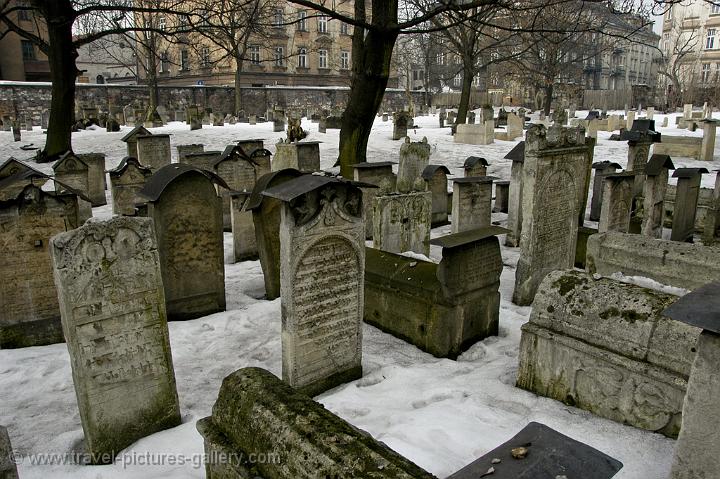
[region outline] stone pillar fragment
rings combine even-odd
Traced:
[[[505,246],[515,247],[519,246],[522,227],[522,209],[523,171],[525,142],[521,141],[503,158],[512,160],[511,171],[511,177],[509,190],[507,227],[509,231],[506,236]]]
[[[603,199],[598,227],[598,232],[603,233],[609,231],[613,231],[627,233],[629,230],[631,213],[633,188],[635,176],[634,172],[625,172],[627,173],[609,174],[604,176]]]
[[[422,171],[422,178],[427,184],[426,189],[432,193],[432,227],[442,226],[448,224],[448,175],[450,172],[445,166],[437,165],[429,165]]]
[[[366,239],[371,239],[373,235],[373,208],[374,198],[379,195],[385,195],[395,191],[396,185],[396,177],[392,170],[394,162],[370,162],[360,163],[353,165],[354,171],[354,180],[357,182],[368,183],[377,186],[377,188],[368,188],[362,187],[363,196],[364,218],[366,229]]]
[[[646,178],[643,193],[644,200],[643,207],[643,215],[641,229],[641,234],[654,238],[662,238],[664,214],[664,201],[670,169],[675,169],[673,164],[669,156],[653,154],[645,169]]]
[[[592,191],[593,191],[589,218],[592,221],[598,221],[600,218],[600,213],[603,197],[603,180],[605,175],[613,173],[622,166],[617,163],[606,161],[592,163],[592,167],[595,171],[594,175]]]
[[[709,171],[704,168],[679,168],[674,171],[673,177],[678,178],[677,183],[676,196],[673,213],[671,240],[676,241],[692,241],[695,230],[695,222],[697,211],[697,204],[699,193],[701,179],[701,175]]]
[[[703,230],[703,243],[706,245],[712,245],[717,241],[720,225],[720,170],[717,171],[714,190],[713,191],[711,206],[709,207],[705,217],[705,222]]]
[[[400,150],[400,158],[399,162],[396,188],[399,193],[408,193],[416,191],[425,191],[426,187],[425,182],[422,177],[422,173],[429,164],[430,150],[430,146],[425,138],[420,142],[411,142],[409,138],[405,137],[405,141]]]
[[[315,172],[320,170],[320,157],[319,146],[320,142],[314,141],[306,141],[290,143],[281,142],[276,144],[276,152],[271,167],[272,171],[278,171],[289,168],[296,169],[305,173]]]
[[[452,214],[452,234],[490,226],[491,220],[492,186],[494,177],[466,177],[453,179]]]
[[[252,212],[246,208],[251,194],[250,192],[237,192],[227,193],[230,198],[230,207],[231,223],[233,239],[233,258],[235,263],[248,260],[254,260],[258,258],[258,251],[255,231]]]
[[[714,153],[716,136],[716,132],[718,120],[707,119],[702,121],[703,125],[703,137],[699,156],[702,161],[713,161],[714,157]]]

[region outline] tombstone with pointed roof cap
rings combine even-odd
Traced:
[[[138,158],[137,137],[141,135],[152,135],[143,125],[139,125],[135,127],[122,138],[121,141],[125,142],[127,147],[127,156]]]
[[[509,191],[510,181],[506,180],[502,180],[494,182],[495,188],[495,200],[492,212],[508,213],[509,195]]]
[[[0,426],[0,478],[5,479],[18,479],[18,473],[13,450],[8,432],[4,426]]]
[[[170,134],[159,134],[157,135],[136,135],[137,147],[137,154],[135,157],[139,160],[141,164],[155,171],[171,163],[171,157]]]
[[[196,153],[200,153],[204,151],[204,144],[188,144],[184,145],[177,145],[176,149],[178,153],[178,163],[185,163],[184,158],[189,154]]]
[[[215,185],[227,186],[219,177],[211,172],[182,164],[171,164],[156,171],[137,194],[147,200],[147,216],[154,220],[157,236],[167,313],[170,320],[181,320],[192,319],[225,310],[224,256],[223,252],[222,207]]]
[[[67,187],[83,195],[83,197],[78,197],[78,207],[81,223],[92,217],[92,206],[89,198],[87,195],[89,188],[89,168],[87,164],[76,155],[68,151],[56,162],[52,166],[54,171],[55,183],[55,191],[59,193],[66,193],[69,191]]]
[[[682,413],[682,423],[675,449],[673,463],[669,479],[684,479],[715,478],[720,470],[720,457],[717,453],[717,446],[720,442],[720,403],[717,398],[720,397],[720,381],[718,381],[718,371],[720,364],[720,282],[713,282],[693,291],[679,299],[664,311],[664,315],[673,319],[702,329],[696,345],[697,352],[689,375]]]
[[[394,162],[387,161],[385,162],[364,162],[353,165],[354,171],[354,181],[359,182],[368,183],[377,186],[377,188],[361,188],[363,195],[363,204],[366,229],[366,239],[371,239],[373,235],[373,205],[375,197],[379,195],[385,195],[395,191],[396,185],[396,176],[392,170]]]
[[[49,241],[52,236],[78,227],[78,197],[71,193],[63,194],[44,191],[38,186],[26,184],[25,188],[13,198],[0,203],[0,242],[3,246],[3,251],[0,255],[0,280],[4,285],[0,300],[0,349],[35,346],[63,342],[57,293],[53,281],[52,266],[48,252]]]
[[[525,141],[521,141],[514,147],[510,151],[504,158],[512,161],[509,193],[507,227],[509,231],[506,236],[505,245],[513,247],[519,246],[522,227],[522,193],[523,189],[522,178],[522,174],[524,159]]]
[[[623,467],[622,463],[592,447],[562,434],[543,424],[536,422],[531,422],[509,440],[448,477],[447,479],[478,479],[492,469],[492,479],[515,479],[519,478],[548,479],[572,478],[595,479],[611,479]],[[527,456],[520,461],[512,454],[517,447],[527,447]]]
[[[113,214],[117,215],[132,216],[136,215],[136,205],[142,201],[138,194],[152,174],[151,170],[141,165],[136,158],[130,157],[125,157],[115,169],[109,171],[111,183],[112,206]]]
[[[687,241],[692,242],[695,229],[695,222],[697,210],[697,204],[702,174],[709,173],[707,169],[703,168],[677,168],[672,177],[677,178],[676,197],[673,211],[672,230],[670,239],[674,241]]]
[[[362,324],[364,299],[363,284],[365,264],[365,230],[362,211],[362,191],[349,182],[325,176],[304,175],[263,191],[263,195],[281,201],[280,249],[283,379],[292,386],[312,396],[362,376]]]
[[[320,142],[316,141],[307,141],[288,143],[282,141],[276,144],[276,151],[274,159],[271,166],[272,171],[277,171],[290,168],[299,170],[299,171],[308,173],[315,172],[320,170],[320,157],[319,146]]]
[[[661,134],[655,131],[655,124],[654,120],[641,119],[634,121],[632,128],[621,132],[621,140],[627,140],[629,145],[628,152],[628,159],[626,171],[631,171],[636,173],[633,196],[638,196],[642,194],[645,177],[644,171],[648,161],[650,148],[653,143],[657,143],[661,141]]]
[[[39,171],[12,157],[0,165],[0,201],[14,200],[27,185],[32,184],[41,188],[51,177]]]
[[[91,201],[92,207],[102,206],[107,204],[105,192],[106,188],[105,165],[106,158],[104,153],[87,153],[85,154],[76,154],[80,159],[88,165],[88,190],[87,194]]]
[[[427,190],[432,193],[432,214],[431,223],[432,227],[442,226],[448,224],[448,175],[450,172],[445,166],[437,165],[428,165],[423,171],[421,176],[427,184]]]
[[[267,197],[262,194],[265,189],[279,185],[301,175],[300,171],[293,169],[286,169],[278,171],[274,171],[259,178],[244,209],[252,211],[253,221],[259,258],[264,277],[265,291],[265,299],[272,300],[280,296],[280,238],[281,202],[275,198]]]
[[[705,217],[702,239],[704,245],[711,245],[715,243],[720,233],[720,170],[714,170],[716,172],[715,188],[714,186],[711,202]]]
[[[466,231],[490,226],[491,222],[492,188],[494,177],[483,176],[481,177],[466,177],[453,179],[452,211],[452,233],[460,233]]]
[[[214,172],[213,165],[223,156],[221,151],[213,150],[215,151],[206,151],[195,153],[189,153],[184,156],[182,163],[207,171]]]
[[[646,178],[643,193],[643,215],[641,229],[641,234],[647,236],[654,238],[662,238],[664,212],[664,201],[668,183],[669,171],[675,169],[671,159],[668,155],[653,154],[645,168],[645,172]]]
[[[489,164],[485,158],[475,156],[471,156],[466,158],[463,166],[464,172],[464,177],[487,176],[487,168]]]
[[[521,253],[517,268],[513,302],[519,305],[531,305],[541,280],[550,271],[572,267],[574,263],[577,238],[578,219],[584,206],[580,199],[582,189],[587,187],[591,164],[590,146],[586,142],[583,128],[546,127],[534,124],[526,133],[525,162],[523,168],[523,190],[522,197],[523,223],[520,243]]]
[[[411,142],[409,138],[405,136],[405,140],[400,149],[400,156],[397,179],[397,191],[401,193],[408,193],[416,191],[425,191],[426,185],[421,175],[429,163],[430,151],[430,146],[425,138],[420,142]]]
[[[703,136],[699,156],[702,161],[713,161],[714,157],[716,134],[718,120],[706,119],[702,120],[703,128]]]
[[[595,170],[593,182],[593,193],[591,201],[591,205],[589,219],[592,221],[598,221],[600,218],[600,214],[603,198],[603,180],[605,175],[613,173],[622,166],[617,163],[606,161],[592,163],[592,168]]]
[[[603,179],[603,197],[600,217],[598,225],[598,232],[603,233],[609,231],[613,231],[626,233],[629,232],[632,202],[632,197],[635,173],[633,172],[624,172],[622,173],[614,173],[605,175]]]

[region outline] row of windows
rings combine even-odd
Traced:
[[[702,82],[706,83],[710,82],[712,77],[711,74],[711,63],[703,63],[701,69],[701,76]],[[720,63],[716,63],[715,76],[714,78],[716,82],[720,81]]]
[[[284,47],[278,46],[273,49],[273,66],[284,67],[287,57]],[[298,49],[296,56],[298,68],[309,68],[308,63],[308,50],[302,47]],[[254,45],[249,47],[249,59],[252,64],[258,65],[262,62],[260,46]],[[210,54],[210,49],[207,47],[202,47],[199,53],[199,63],[201,68],[209,67],[211,63]],[[317,50],[318,60],[318,68],[323,69],[329,68],[328,64],[329,56],[328,50],[324,49]],[[339,58],[339,68],[346,70],[350,68],[350,52],[341,50]],[[180,50],[180,71],[186,71],[190,69],[188,50]],[[168,52],[163,52],[160,57],[160,72],[168,72],[170,61]]]
[[[300,10],[297,14],[297,20],[296,22],[298,31],[308,31],[308,20],[306,11]],[[320,33],[328,33],[328,24],[331,19],[325,15],[317,15],[317,31]],[[273,16],[273,26],[278,28],[285,26],[285,13],[283,9],[276,9]],[[341,21],[340,28],[340,33],[346,35],[350,35],[350,25]],[[158,18],[158,28],[165,31],[167,27],[167,22],[166,17],[162,16]],[[185,19],[181,17],[180,22],[180,26],[187,26]]]

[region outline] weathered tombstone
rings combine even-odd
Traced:
[[[603,233],[609,231],[613,231],[626,233],[629,232],[632,202],[632,197],[635,172],[624,172],[622,173],[613,173],[605,175],[603,179],[603,191],[601,212],[598,227],[598,232]]]
[[[627,112],[626,121],[626,129],[628,130],[632,130],[635,119],[636,112],[633,110],[631,110]]]
[[[378,196],[374,199],[373,226],[373,247],[385,251],[396,253],[402,253],[410,250],[428,256],[431,224],[432,202],[432,192],[414,192],[413,193]]]
[[[706,119],[702,120],[703,128],[703,134],[701,147],[699,156],[702,161],[714,161],[714,154],[716,134],[717,125],[719,120]]]
[[[251,194],[251,191],[231,191],[223,195],[225,200],[226,196],[230,198],[230,220],[233,239],[233,260],[235,263],[248,260],[254,260],[258,258],[258,250],[252,212],[246,208]]]
[[[280,232],[281,264],[281,288],[283,379],[292,386],[311,396],[316,395],[349,381],[362,377],[362,350],[363,284],[365,261],[365,227],[363,222],[361,190],[345,181],[323,176],[304,175],[264,191],[263,195],[282,201]],[[330,298],[335,307],[316,307],[323,298]]]
[[[522,210],[523,172],[525,141],[521,141],[506,154],[504,158],[512,160],[509,194],[508,212],[507,227],[509,231],[506,236],[505,245],[513,247],[519,246],[520,242],[522,226]]]
[[[444,128],[445,126],[445,121],[447,117],[447,114],[443,111],[441,111],[438,115],[439,122],[439,126],[440,128]]]
[[[668,127],[668,118],[667,116],[663,117],[663,118],[661,126],[665,128]]]
[[[178,153],[178,163],[185,163],[185,157],[189,154],[196,153],[200,153],[204,151],[204,144],[188,144],[184,145],[177,145],[176,149]]]
[[[44,175],[44,174],[24,163],[20,161],[13,157],[10,157],[0,165],[0,180],[16,175],[23,172],[33,172],[40,175]]]
[[[214,171],[214,165],[222,156],[222,151],[202,151],[204,152],[190,153],[184,155],[182,163],[204,170],[212,172]]]
[[[283,132],[285,129],[285,122],[284,115],[279,115],[274,118],[273,123],[273,132]]]
[[[697,202],[699,194],[701,175],[705,173],[709,173],[707,169],[703,168],[677,168],[673,174],[674,179],[678,177],[675,203],[673,213],[671,240],[676,241],[688,241],[692,242],[695,229],[695,221],[697,210]]]
[[[266,197],[262,194],[265,189],[279,185],[301,175],[300,171],[293,169],[285,169],[278,171],[274,171],[259,178],[244,209],[252,211],[258,254],[264,277],[266,299],[273,300],[280,296],[280,239],[279,235],[282,203],[275,198]]]
[[[599,120],[597,119],[592,119],[588,121],[587,122],[587,134],[589,137],[597,139],[597,136]]]
[[[373,188],[361,187],[363,194],[363,200],[364,214],[366,229],[366,239],[372,238],[373,232],[373,208],[374,198],[379,195],[386,195],[396,190],[396,177],[392,170],[394,162],[386,161],[388,162],[365,162],[352,165],[354,169],[354,181],[374,185],[378,188]]]
[[[457,143],[477,145],[486,145],[494,143],[494,124],[493,120],[488,120],[486,121],[471,125],[463,124],[457,125],[456,132],[454,138],[454,142]]]
[[[479,122],[484,123],[488,121],[494,120],[494,111],[493,107],[488,104],[483,105],[479,112]]]
[[[8,132],[10,132],[12,128],[12,121],[10,117],[8,116],[3,116],[2,119],[2,130]]]
[[[632,129],[623,131],[620,140],[628,140],[628,158],[626,171],[636,173],[633,196],[639,196],[642,192],[645,179],[644,171],[648,161],[650,146],[654,143],[661,142],[661,134],[655,131],[654,120],[636,120],[633,125]]]
[[[27,185],[16,197],[0,203],[0,242],[3,246],[3,252],[0,256],[0,279],[4,285],[0,300],[0,308],[4,312],[0,317],[0,349],[35,346],[63,342],[57,293],[53,281],[51,260],[48,251],[49,240],[54,235],[78,227],[78,197],[73,194],[57,194],[44,191],[36,185]]]
[[[524,128],[524,119],[518,116],[514,113],[509,113],[507,118],[506,139],[508,141],[512,141],[519,137],[523,136]]]
[[[507,180],[495,181],[495,202],[493,207],[492,212],[508,213],[509,195],[509,191],[510,181]]]
[[[464,172],[464,176],[466,177],[487,176],[487,168],[489,164],[485,158],[475,156],[471,156],[466,158],[463,166]]]
[[[716,400],[720,394],[720,384],[717,379],[720,366],[720,324],[717,319],[720,315],[720,282],[713,282],[693,291],[679,299],[663,312],[667,317],[702,329],[696,345],[697,353],[694,358],[687,385],[687,390],[682,409],[682,423],[675,449],[673,463],[669,479],[687,479],[714,478],[720,470],[720,457],[714,451],[712,445],[720,443],[720,403]]]
[[[594,176],[590,211],[589,218],[592,221],[598,221],[600,218],[600,214],[603,198],[603,180],[605,175],[613,173],[621,167],[619,164],[605,160],[605,161],[592,163],[592,167],[595,171]]]
[[[643,193],[643,215],[641,229],[641,234],[654,238],[662,238],[664,212],[664,201],[669,175],[669,170],[674,170],[675,168],[670,157],[666,155],[653,154],[645,168],[645,172],[646,178]]]
[[[92,207],[102,206],[107,204],[105,192],[106,188],[105,165],[106,158],[104,153],[89,153],[85,154],[77,154],[77,157],[86,164],[88,165],[88,187],[87,194],[91,201]]]
[[[692,118],[692,114],[693,104],[684,104],[683,107],[683,114],[682,118],[686,120],[690,120]]]
[[[152,170],[141,165],[136,158],[130,157],[125,157],[117,167],[109,172],[111,182],[112,208],[113,214],[128,216],[135,216],[136,212],[136,205],[141,202],[138,193],[152,175]]]
[[[320,142],[316,141],[307,141],[287,143],[282,141],[276,144],[276,151],[274,159],[271,166],[272,171],[277,171],[290,168],[309,173],[319,171],[320,169],[320,157],[319,146]]]
[[[63,329],[67,342],[79,410],[85,436],[85,446],[92,463],[111,463],[119,452],[142,437],[179,425],[181,420],[172,361],[155,233],[151,219],[141,218],[117,217],[107,221],[89,222],[79,228],[53,237],[50,243],[56,285],[60,302]]]
[[[401,193],[407,193],[415,191],[424,191],[426,186],[421,174],[429,164],[430,146],[425,138],[420,142],[411,142],[409,138],[405,136],[405,140],[400,149],[400,156],[397,179],[397,191]]]
[[[21,141],[22,137],[21,130],[19,125],[17,122],[13,122],[12,126],[12,130],[14,142],[18,142]]]
[[[472,111],[468,111],[467,114],[467,124],[474,124],[476,119],[476,114]]]
[[[452,233],[459,233],[480,228],[490,227],[491,221],[492,187],[494,177],[481,176],[483,177],[466,177],[453,179],[452,212]]]
[[[553,110],[551,117],[555,126],[564,126],[567,124],[568,118],[566,110],[561,108]]]
[[[155,171],[171,163],[171,157],[170,134],[159,134],[157,135],[136,135],[137,147],[137,158],[141,164]]]
[[[712,245],[716,242],[719,235],[720,223],[720,170],[716,170],[716,174],[715,185],[712,196],[711,204],[706,214],[702,238],[704,245]]]
[[[522,196],[523,222],[520,245],[521,253],[517,267],[513,303],[520,305],[531,305],[541,279],[550,271],[572,267],[574,263],[578,221],[582,208],[580,190],[586,186],[591,164],[590,154],[583,129],[556,127],[546,128],[541,125],[533,125],[526,133],[523,173],[523,189]]]
[[[649,120],[653,120],[655,111],[654,107],[647,107],[646,114],[646,118]]]
[[[383,113],[382,116],[381,120],[384,122],[387,122],[389,119],[389,117],[387,113]]]
[[[222,213],[222,205],[214,184],[227,187],[221,179],[210,172],[182,164],[173,164],[164,167],[155,172],[138,194],[147,201],[147,216],[154,220],[157,234],[167,313],[169,320],[181,320],[192,319],[225,310],[225,294]]]
[[[260,149],[264,149],[264,139],[249,139],[237,140],[236,144],[247,156],[251,156],[256,150]],[[231,145],[229,145],[224,153],[228,151]]]
[[[13,450],[8,432],[4,426],[0,426],[0,478],[5,479],[18,479],[18,473]]]
[[[115,119],[113,118],[109,118],[106,122],[106,132],[119,132],[120,130],[120,126],[119,122]]]
[[[190,130],[193,131],[201,129],[203,125],[200,118],[198,117],[193,116],[190,120]]]
[[[326,119],[327,118],[323,117],[319,119],[318,124],[318,132],[321,133],[326,133],[327,130]]]
[[[212,112],[211,117],[212,126],[220,127],[224,126],[224,115],[220,114],[213,113]]]
[[[76,192],[81,193],[85,197],[78,197],[78,212],[81,223],[92,216],[92,208],[89,197],[87,196],[89,188],[89,168],[87,164],[71,152],[69,150],[56,162],[52,165],[54,171],[55,185],[55,189],[57,193],[65,193],[69,192],[68,187]]]
[[[41,121],[40,123],[41,129],[47,130],[49,121],[49,110],[45,109],[43,109],[41,113]],[[120,130],[116,130],[114,131],[118,131]]]
[[[152,135],[146,128],[141,125],[135,127],[122,138],[121,141],[125,142],[127,147],[127,156],[138,158],[137,137],[141,135]]]
[[[578,477],[585,479],[610,479],[623,467],[622,463],[596,449],[562,434],[540,423],[531,422],[517,434],[509,440],[457,472],[451,475],[446,479],[477,479],[487,475],[496,479],[515,479],[524,477],[538,479],[562,479]],[[527,456],[519,460],[513,453],[519,447],[527,448]],[[493,471],[490,476],[487,471]]]
[[[255,115],[251,115],[248,117],[248,121],[249,125],[256,125],[257,123],[257,116]]]
[[[421,176],[427,184],[427,190],[432,193],[432,216],[431,221],[432,227],[442,226],[448,224],[448,175],[450,172],[445,166],[437,165],[428,165],[423,171]]]
[[[393,140],[399,140],[403,138],[407,137],[407,129],[411,126],[412,122],[412,118],[408,112],[404,111],[400,111],[393,114]]]

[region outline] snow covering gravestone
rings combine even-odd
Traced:
[[[44,191],[33,185],[28,185],[16,198],[0,203],[0,244],[4,245],[0,259],[0,278],[3,288],[0,298],[0,349],[35,346],[63,342],[57,294],[53,280],[51,259],[49,253],[49,240],[55,235],[78,227],[78,197],[73,194],[58,194]]]
[[[383,162],[365,162],[352,165],[354,169],[354,181],[361,182],[377,186],[377,188],[372,188],[362,187],[364,215],[366,227],[366,239],[371,239],[373,235],[373,207],[375,196],[388,194],[395,190],[397,178],[393,171],[394,162],[387,161]]]
[[[153,219],[157,236],[167,313],[169,320],[181,320],[192,319],[225,310],[224,256],[223,251],[222,205],[214,184],[226,187],[222,180],[210,172],[181,164],[172,164],[158,170],[147,182],[138,194],[147,201],[147,216]]]
[[[577,235],[578,219],[586,205],[580,201],[587,193],[591,164],[591,148],[586,143],[583,128],[545,127],[541,125],[531,125],[526,134],[522,183],[522,228],[520,244],[521,254],[517,266],[513,303],[520,305],[531,304],[540,281],[550,270],[570,268],[574,264]]]
[[[494,177],[483,176],[481,177],[466,177],[453,179],[452,212],[452,232],[457,233],[490,226],[491,220],[492,198],[492,188]]]
[[[431,223],[432,227],[442,226],[448,224],[448,179],[447,177],[450,172],[447,167],[440,165],[428,165],[423,171],[421,176],[427,185],[427,190],[432,193],[432,214]]]
[[[67,342],[74,383],[85,439],[86,452],[92,455],[90,462],[94,464],[112,462],[114,455],[144,436],[179,425],[181,421],[169,340],[157,246],[152,221],[146,218],[117,217],[107,221],[91,221],[77,229],[53,237],[50,246],[64,332]]]
[[[137,155],[129,155],[137,158],[143,166],[150,168],[154,172],[171,163],[171,156],[170,137],[168,134],[156,135],[136,135],[137,147]]]
[[[670,169],[674,170],[675,168],[670,157],[666,155],[653,154],[645,168],[645,180],[643,192],[643,214],[641,228],[641,234],[654,238],[662,238],[663,222],[665,212],[664,207],[664,203]]]
[[[276,144],[276,152],[271,167],[272,171],[277,171],[290,168],[299,170],[306,173],[315,172],[320,170],[320,153],[319,146],[320,142],[316,141],[307,141],[288,143],[282,141]]]
[[[312,396],[362,376],[362,336],[363,282],[365,263],[365,228],[362,215],[362,191],[349,183],[332,177],[304,175],[263,191],[263,195],[282,201],[280,232],[280,257],[283,364],[283,380]]]
[[[694,358],[694,346],[700,331],[696,328],[671,320],[663,315],[664,309],[676,300],[676,296],[609,279],[595,279],[587,273],[571,270],[550,272],[544,279],[535,300],[529,322],[522,326],[517,385],[522,388],[566,403],[616,421],[673,437],[679,433],[681,411],[691,365]]]
[[[136,158],[130,157],[125,157],[117,167],[108,172],[110,177],[111,185],[111,193],[113,201],[112,206],[113,214],[118,215],[134,216],[136,213],[136,205],[142,201],[138,194],[152,174],[151,170],[141,165]]]
[[[618,173],[608,174],[603,177],[604,189],[602,200],[601,212],[598,225],[598,232],[603,233],[609,231],[614,231],[626,233],[629,232],[631,216],[631,211],[635,178],[635,172]]]

